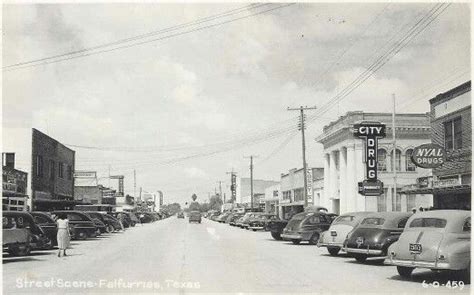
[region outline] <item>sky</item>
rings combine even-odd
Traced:
[[[430,3],[310,3],[253,5],[249,3],[203,4],[139,3],[93,4],[9,4],[3,6],[2,17],[3,32],[2,125],[4,130],[14,128],[36,128],[76,150],[76,170],[97,170],[102,184],[108,185],[107,175],[125,174],[125,192],[133,195],[133,171],[136,170],[137,187],[149,192],[163,191],[165,203],[189,201],[194,192],[202,202],[218,187],[218,181],[223,181],[223,189],[229,196],[230,170],[236,171],[240,177],[249,177],[249,155],[255,155],[254,178],[279,181],[280,174],[301,166],[301,136],[297,129],[297,112],[287,111],[287,107],[316,106],[317,111],[308,111],[307,142],[307,161],[309,166],[322,168],[322,145],[314,141],[324,126],[349,111],[391,112],[391,96],[396,95],[398,112],[421,113],[429,111],[428,99],[470,79],[470,6],[454,2],[404,47],[396,52],[398,42],[436,4]],[[61,61],[21,68],[7,66],[81,50],[141,35],[140,40],[122,44],[135,45],[120,49],[115,45],[103,48],[113,50]],[[352,92],[328,109],[328,103],[363,73],[370,73],[369,77]],[[394,54],[376,71],[370,66],[386,52]]]

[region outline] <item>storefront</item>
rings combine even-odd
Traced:
[[[22,171],[17,170],[11,167],[3,166],[2,173],[2,210],[23,211],[27,211],[27,204],[28,196],[26,195],[27,185],[27,173]]]

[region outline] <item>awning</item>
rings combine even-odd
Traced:
[[[406,188],[402,188],[401,193],[404,194],[459,194],[470,193],[471,191],[471,185],[469,185],[465,184],[466,185],[443,186],[445,187],[415,187],[411,186]]]

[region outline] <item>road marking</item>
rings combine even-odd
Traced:
[[[215,228],[213,228],[207,227],[206,229],[207,231],[211,236],[214,240],[220,240],[220,236],[217,234],[216,233],[216,232]]]

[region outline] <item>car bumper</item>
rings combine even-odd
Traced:
[[[388,263],[392,265],[399,266],[410,267],[427,268],[432,269],[447,270],[456,269],[447,262],[433,262],[419,261],[409,260],[393,259],[391,256],[388,262]]]
[[[323,242],[318,241],[317,246],[318,247],[332,247],[343,248],[343,243],[339,243],[335,242],[334,243],[330,242],[326,242],[322,241]]]
[[[281,236],[283,239],[294,240],[300,240],[302,239],[302,235],[298,234],[292,234],[285,233],[281,234]]]
[[[384,256],[382,250],[373,249],[365,248],[353,248],[345,247],[344,250],[345,252],[350,253],[359,254],[363,254],[371,256]]]
[[[262,230],[265,228],[262,226],[249,226],[248,228],[252,230]]]

